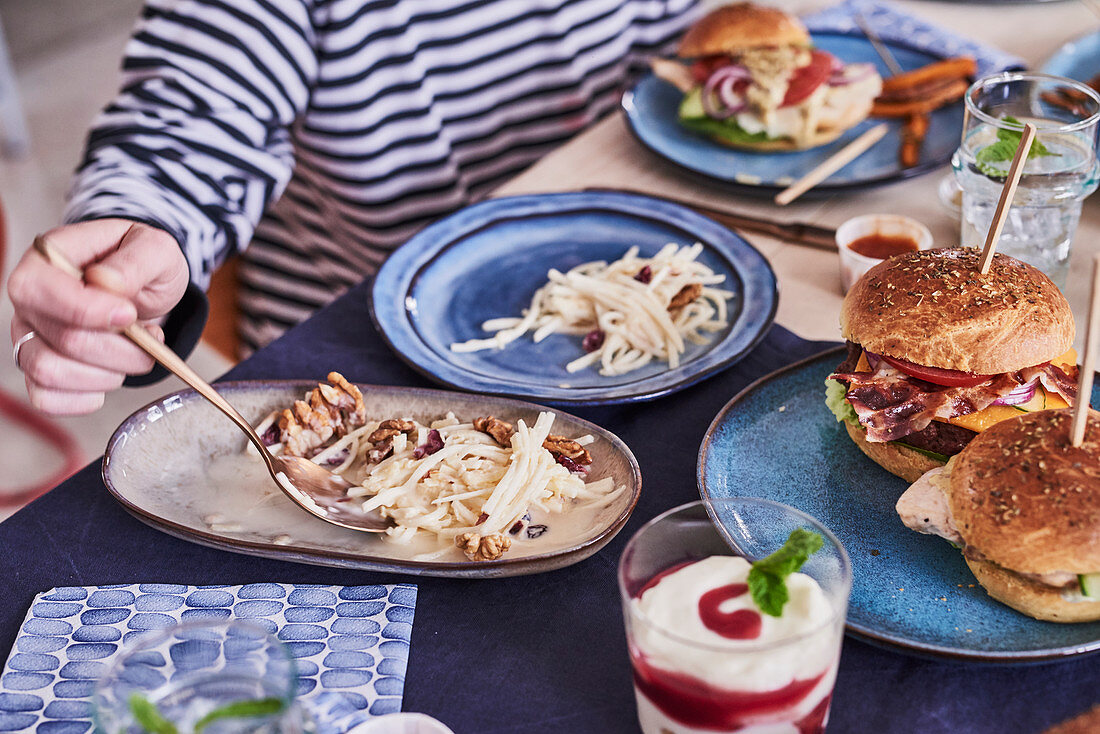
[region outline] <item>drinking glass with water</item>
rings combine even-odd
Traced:
[[[998,244],[998,251],[1028,262],[1046,273],[1061,288],[1065,288],[1072,239],[1080,218],[1083,200],[1098,188],[1100,169],[1096,152],[1098,124],[1100,120],[1100,96],[1092,88],[1073,80],[1044,74],[1011,72],[980,79],[971,86],[965,96],[966,115],[961,145],[951,159],[955,176],[962,193],[961,245],[982,247],[1025,122],[1035,124],[1037,132]]]
[[[140,638],[119,657],[97,685],[93,697],[93,716],[97,731],[106,734],[201,734],[305,734],[313,730],[312,721],[294,701],[298,684],[295,662],[287,648],[261,626],[243,621],[202,621],[185,623]]]

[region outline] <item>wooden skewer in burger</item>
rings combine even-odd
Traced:
[[[904,524],[919,532],[939,535],[959,546],[969,567],[990,596],[1021,612],[1041,620],[1068,623],[1100,620],[1100,413],[1089,407],[1093,371],[1100,340],[1100,255],[1095,260],[1088,334],[1075,408],[1026,413],[999,423],[981,433],[944,467],[928,471],[901,496],[896,508]]]
[[[1014,258],[995,254],[995,245],[1034,132],[1025,131],[1006,181],[984,252],[968,247],[915,252],[896,256],[874,267],[855,284],[844,299],[841,316],[842,335],[848,340],[848,356],[827,381],[827,403],[865,454],[891,472],[911,482],[959,452],[980,433],[1021,413],[1069,407],[1076,396],[1076,355],[1071,348],[1075,333],[1073,316],[1065,297],[1043,272]]]

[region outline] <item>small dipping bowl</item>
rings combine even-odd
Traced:
[[[870,214],[860,216],[847,220],[837,229],[836,240],[840,257],[840,273],[843,289],[846,293],[856,281],[870,269],[884,259],[862,254],[851,249],[851,245],[862,238],[878,235],[890,238],[905,238],[915,242],[917,250],[933,249],[933,237],[928,228],[916,220],[902,215],[888,214]]]

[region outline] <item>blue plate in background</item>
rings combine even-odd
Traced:
[[[755,153],[726,147],[680,126],[677,111],[683,94],[671,85],[649,74],[624,95],[622,102],[631,130],[644,145],[670,161],[693,172],[730,184],[745,192],[771,194],[788,186],[866,130],[883,120],[869,119],[848,130],[834,142],[805,151],[768,153]],[[903,169],[898,162],[901,120],[888,120],[890,128],[886,136],[869,150],[810,191],[807,195],[834,193],[839,190],[870,187],[922,174],[946,164],[959,143],[963,117],[963,106],[961,101],[933,112],[918,166]],[[873,62],[884,78],[888,71],[865,36],[820,33],[813,36],[815,46],[832,53],[845,63]],[[885,42],[903,69],[917,68],[941,59],[925,52],[894,43]]]
[[[893,506],[909,484],[865,458],[824,404],[824,380],[845,356],[842,347],[793,365],[757,381],[727,404],[708,430],[699,455],[698,476],[702,498],[756,496],[789,504],[818,519],[835,533],[851,556],[854,580],[848,615],[848,633],[869,642],[924,655],[1007,663],[1036,662],[1100,650],[1100,623],[1058,624],[1031,619],[991,599],[976,581],[958,550],[941,538],[910,531],[898,518]],[[1100,400],[1100,385],[1093,393],[1093,402]]]
[[[1100,74],[1100,31],[1095,31],[1067,43],[1045,62],[1040,71],[1050,74],[1069,78],[1084,82],[1088,81]]]
[[[606,192],[529,195],[489,200],[462,210],[422,230],[386,260],[372,285],[372,318],[391,347],[416,370],[441,383],[473,392],[537,399],[554,403],[610,404],[647,400],[687,387],[736,361],[757,343],[772,322],[777,305],[777,283],[767,260],[745,240],[722,226],[682,206],[643,196]],[[689,345],[678,368],[670,370],[665,362],[653,363],[621,376],[603,377],[594,366],[569,375],[564,365],[583,354],[580,336],[554,334],[536,345],[529,333],[502,349],[459,354],[450,350],[451,343],[490,336],[480,328],[487,319],[520,315],[537,289],[546,283],[549,268],[564,271],[587,261],[619,259],[631,246],[639,246],[641,256],[651,256],[670,241],[685,246],[701,241],[705,249],[698,259],[727,278],[723,286],[737,294],[728,304],[730,325],[705,345]]]

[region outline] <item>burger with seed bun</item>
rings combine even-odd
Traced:
[[[681,60],[689,64],[695,85],[685,96],[679,108],[679,120],[685,127],[708,136],[722,144],[755,151],[775,151],[805,149],[828,143],[867,117],[876,96],[880,93],[882,81],[872,64],[845,64],[825,51],[814,49],[808,32],[798,19],[774,8],[742,3],[717,8],[702,18],[684,36],[677,52]]]
[[[988,275],[980,275],[981,251],[971,248],[954,248],[904,253],[872,267],[850,290],[842,303],[841,328],[848,347],[847,357],[826,382],[826,402],[862,452],[892,473],[912,482],[931,468],[942,466],[981,433],[1003,421],[1026,413],[1070,407],[1076,398],[1076,354],[1071,348],[1075,331],[1071,310],[1064,296],[1045,274],[1032,266],[1005,255],[995,254]]]
[[[990,596],[1033,618],[1056,622],[1100,621],[1100,413],[1090,410],[1084,440],[1078,448],[1070,444],[1071,409],[1030,412],[996,424],[981,433],[944,467],[930,470],[900,497],[896,508],[903,522],[915,531],[940,535],[960,547],[970,569]]]

